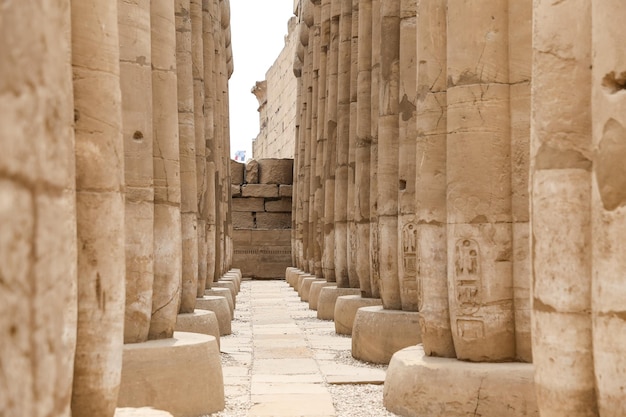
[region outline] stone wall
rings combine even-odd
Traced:
[[[231,170],[233,182],[231,186],[232,198],[232,214],[234,246],[234,261],[246,276],[257,278],[277,278],[282,277],[285,269],[291,262],[292,194],[293,159],[262,159],[249,161],[246,165],[232,161]]]
[[[273,158],[293,158],[294,152],[294,143],[293,139],[295,135],[296,121],[297,82],[292,70],[293,58],[298,41],[298,34],[295,17],[288,22],[288,33],[285,37],[285,46],[276,60],[266,73],[266,80],[258,82],[252,90],[259,102],[259,108],[260,130],[256,138],[253,142],[252,153],[254,159]]]

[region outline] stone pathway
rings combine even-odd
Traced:
[[[324,321],[316,319],[316,312],[308,308],[308,303],[301,302],[296,292],[284,281],[243,281],[237,300],[232,335],[221,337],[221,346],[227,408],[211,417],[304,416],[311,417],[345,417],[349,416],[370,417],[388,417],[396,415],[385,410],[382,404],[382,392],[386,366],[367,364],[354,360],[351,356],[351,337],[336,335],[333,321]]]

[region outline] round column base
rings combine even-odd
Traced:
[[[233,299],[231,291],[227,288],[219,288],[215,287],[205,291],[204,295],[209,296],[221,296],[226,298],[228,302],[233,318],[234,316],[234,311],[236,306],[235,303],[235,299]]]
[[[328,282],[324,280],[320,281],[316,281],[312,283],[309,293],[309,309],[314,310],[318,309],[319,298],[322,288],[336,286],[336,282]]]
[[[149,341],[142,343],[124,345],[121,381],[117,407],[151,407],[169,412],[175,417],[207,415],[224,409],[225,405],[223,377],[219,351],[216,339],[212,336],[197,333],[175,332],[173,338]]]
[[[217,316],[214,312],[206,310],[195,309],[193,313],[183,314],[178,314],[175,329],[176,332],[187,332],[205,334],[215,337],[219,348],[220,346],[220,331]]]
[[[228,302],[225,297],[215,296],[204,296],[196,299],[196,308],[199,309],[213,311],[217,317],[221,336],[230,335],[232,332],[231,324],[232,318]]]
[[[299,293],[301,301],[309,303],[309,296],[312,283],[317,282],[327,282],[323,279],[319,279],[314,277],[308,277],[303,279],[300,288]]]
[[[161,410],[157,410],[153,408],[149,407],[144,407],[140,408],[117,408],[115,411],[114,417],[173,417],[171,413]]]
[[[419,323],[419,313],[396,310],[386,310],[381,306],[374,306],[370,307],[362,307],[358,309],[355,317],[352,332],[352,357],[367,362],[379,364],[388,364],[394,353],[404,348],[421,343],[421,335]]]
[[[534,365],[526,363],[478,363],[461,361],[454,359],[424,356],[423,346],[419,345],[406,348],[396,352],[390,362],[385,379],[383,399],[385,407],[390,411],[401,416],[440,417],[463,417],[471,415],[479,415],[483,417],[535,417],[539,416],[534,385]]]
[[[215,282],[214,281],[211,289],[218,288],[227,288],[231,291],[231,295],[234,300],[237,296],[237,292],[236,285],[233,281],[224,281],[220,280],[220,281]]]
[[[333,320],[334,318],[335,305],[338,297],[346,295],[360,295],[361,291],[357,288],[339,288],[335,286],[328,286],[321,289],[317,307],[317,318],[323,320]]]
[[[354,322],[358,309],[362,307],[377,306],[382,306],[382,300],[378,298],[364,298],[360,295],[347,295],[338,297],[336,301],[334,315],[335,329],[337,334],[348,335],[352,335],[352,331]]]

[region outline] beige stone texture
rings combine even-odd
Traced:
[[[385,309],[383,306],[374,306],[370,307],[362,307],[357,310],[352,329],[352,357],[367,362],[381,364],[388,364],[395,352],[410,346],[416,345],[422,341],[419,328],[419,313]]]
[[[291,229],[291,213],[277,213],[263,212],[261,213],[257,213],[255,222],[256,228],[261,229]]]
[[[232,333],[232,324],[231,326],[232,316],[230,310],[229,304],[225,297],[217,296],[204,296],[197,298],[196,303],[197,308],[201,310],[206,310],[214,312],[218,320],[220,336],[225,336]]]
[[[308,277],[303,279],[299,288],[298,291],[301,301],[308,303],[310,298],[309,298],[311,287],[314,282],[328,282],[323,279],[318,278],[314,277]]]
[[[317,311],[319,302],[319,298],[322,288],[332,286],[336,286],[336,283],[328,282],[324,280],[322,283],[317,281],[312,283],[309,291],[309,295],[308,299],[309,309]]]
[[[259,165],[258,161],[254,160],[249,160],[251,161],[247,161],[245,168],[245,184],[259,184]]]
[[[542,1],[535,3],[533,11],[533,71],[531,137],[531,184],[533,300],[532,330],[533,356],[538,407],[542,416],[598,416],[593,358],[591,303],[592,246],[591,237],[591,139],[592,135],[591,104],[591,6],[589,2],[569,2],[557,5]],[[573,93],[559,81],[562,73],[567,73],[570,80],[582,86]],[[569,30],[574,20],[579,29],[575,32]]]
[[[277,185],[271,184],[247,184],[241,187],[242,193],[242,197],[252,197],[273,198],[277,198],[279,189]]]
[[[287,24],[287,34],[284,39],[284,46],[279,55],[265,74],[264,91],[260,93],[253,91],[259,102],[259,119],[260,130],[256,138],[253,142],[253,158],[258,160],[264,158],[293,158],[295,148],[293,140],[296,133],[297,102],[297,81],[293,73],[293,62],[297,47],[300,42],[300,38],[296,23],[296,19],[292,17]]]
[[[534,388],[533,377],[533,364],[507,363],[480,364],[426,356],[422,347],[418,345],[400,350],[391,359],[385,380],[383,399],[386,408],[396,414],[408,417],[434,417],[438,416],[459,417],[478,415],[487,417],[516,416],[539,416]]]
[[[154,271],[153,245],[154,203],[153,176],[152,93],[150,28],[150,0],[138,2],[118,1],[118,19],[120,46],[120,82],[122,97],[122,130],[124,139],[125,197],[126,301],[124,331],[124,343],[131,343],[147,341],[152,309],[152,298]]]
[[[258,197],[250,197],[248,198],[234,198],[232,201],[232,208],[233,212],[260,212],[265,210],[264,198]]]
[[[69,417],[74,357],[76,347],[77,295],[77,263],[75,169],[70,41],[68,31],[70,15],[69,1],[52,2],[34,1],[3,4],[0,28],[0,180],[0,271],[3,283],[0,289],[0,368],[0,409],[4,415],[43,417],[52,414],[62,417]]]
[[[338,297],[346,295],[356,295],[360,293],[360,290],[356,288],[338,288],[335,286],[329,286],[321,289],[317,305],[317,318],[323,320],[333,320],[336,302]]]
[[[231,314],[234,318],[235,302],[232,296],[230,289],[226,288],[215,287],[210,289],[205,290],[204,295],[211,296],[221,296],[226,298],[228,302]]]
[[[258,159],[259,181],[260,184],[293,184],[293,159],[285,159],[267,158],[265,159]]]
[[[155,191],[154,260],[153,313],[148,337],[154,339],[171,337],[173,332],[179,305],[182,274],[181,219],[180,209],[181,195],[177,99],[176,50],[175,11],[174,4],[166,2],[151,2],[152,83],[153,89],[153,141],[154,185]]]
[[[284,277],[285,269],[290,265],[291,259],[290,234],[290,229],[274,230],[262,230],[249,228],[247,229],[234,230],[233,235],[234,252],[233,263],[239,267],[244,276],[255,278],[275,278]]]
[[[244,184],[245,165],[246,164],[231,160],[230,162],[231,184],[236,185]]]
[[[346,295],[338,297],[336,301],[333,319],[335,324],[335,330],[337,334],[351,335],[356,315],[359,308],[373,306],[382,306],[382,300],[378,298],[365,298],[360,295]]]
[[[242,192],[241,190],[241,186],[237,185],[231,185],[231,197],[240,197]]]
[[[161,410],[157,410],[151,407],[147,407],[135,408],[126,407],[124,408],[116,408],[115,412],[114,417],[173,417],[171,413]]]
[[[446,160],[447,109],[446,94],[447,83],[446,70],[446,9],[443,0],[419,3],[417,29],[417,57],[420,62],[417,69],[418,101],[416,119],[418,135],[416,147],[416,161],[420,161],[419,169],[416,170],[416,213],[419,266],[417,274],[417,293],[421,332],[424,349],[428,355],[443,357],[456,357],[452,337],[449,310],[446,262],[442,262],[447,256]]]
[[[124,328],[125,285],[124,184],[124,143],[122,135],[122,110],[119,67],[119,44],[116,2],[107,4],[91,1],[71,2],[72,65],[75,121],[76,187],[76,210],[78,294],[78,318],[71,408],[73,416],[110,416],[114,413],[120,382]]]
[[[238,292],[236,283],[232,281],[225,281],[220,278],[221,279],[213,283],[213,287],[211,288],[228,288],[231,293],[231,298],[236,296]]]
[[[624,182],[626,178],[624,135],[626,120],[624,113],[625,100],[623,96],[625,56],[618,47],[619,33],[623,31],[620,21],[625,14],[616,1],[610,1],[600,4],[592,4],[593,39],[592,43],[593,55],[592,89],[593,143],[595,152],[592,191],[593,276],[592,285],[592,310],[594,370],[599,414],[612,416],[626,413],[625,393],[621,382],[626,371],[626,364],[622,348],[624,344],[624,325],[620,318],[624,313],[623,299],[625,288],[618,272],[624,270],[623,255],[626,241],[624,234],[626,227]]]
[[[125,345],[122,378],[118,407],[152,407],[170,412],[175,417],[206,415],[223,410],[225,405],[223,377],[216,339],[212,336],[197,333],[175,332],[172,338]]]
[[[283,198],[288,197],[292,197],[293,195],[293,186],[291,185],[282,184],[280,185],[279,186],[279,197]]]
[[[291,213],[292,206],[292,202],[291,198],[282,198],[278,200],[265,200],[265,212],[287,212]]]
[[[187,332],[203,334],[212,336],[216,339],[218,350],[220,346],[220,337],[219,322],[216,314],[212,311],[195,309],[193,313],[185,313],[177,315],[177,320],[175,328],[175,332]]]
[[[233,226],[237,229],[253,229],[255,226],[255,222],[254,213],[247,211],[241,212],[236,211],[232,213],[232,218]]]

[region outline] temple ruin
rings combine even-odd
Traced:
[[[30,0],[0,4],[0,370],[0,417],[206,416],[225,410],[222,339],[231,336],[239,291],[251,278],[284,279],[319,320],[333,320],[336,334],[350,338],[352,358],[387,368],[380,402],[394,415],[429,417],[616,417],[626,415],[626,282],[626,143],[626,54],[620,44],[626,10],[620,0],[295,0],[284,53],[255,89],[262,121],[254,160],[244,166],[230,160],[229,80],[236,67],[231,39],[230,0]],[[256,415],[311,415],[312,409],[270,407]],[[331,403],[322,415],[335,416]]]

